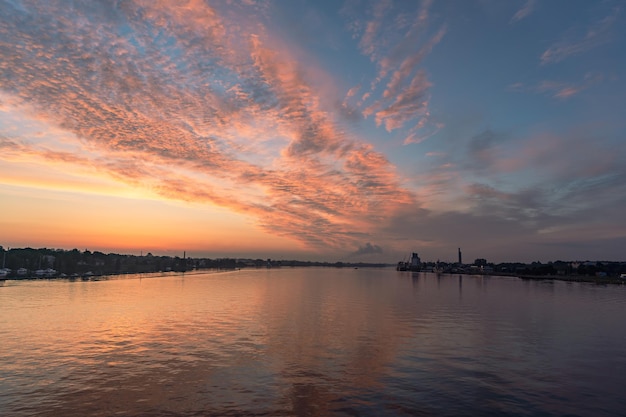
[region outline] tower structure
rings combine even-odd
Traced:
[[[462,253],[460,248],[458,248],[458,264],[462,265]]]
[[[413,252],[411,258],[409,266],[409,270],[414,271],[420,271],[421,267],[421,260],[417,253]]]

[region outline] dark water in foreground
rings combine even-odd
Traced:
[[[386,269],[304,269],[242,270],[228,273],[114,279],[99,281],[7,281],[0,288],[0,416],[184,416],[229,415],[464,416],[491,415],[547,416],[622,416],[626,411],[626,287],[504,278],[402,273]]]

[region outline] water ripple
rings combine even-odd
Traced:
[[[428,274],[411,276],[388,270],[283,269],[247,271],[226,275],[167,276],[156,279],[133,278],[88,282],[57,281],[12,283],[0,290],[0,416],[166,416],[247,415],[271,416],[330,415],[357,416],[458,416],[491,415],[532,416],[619,416],[626,405],[621,389],[626,383],[626,332],[620,320],[626,308],[626,292],[621,288],[597,288],[584,285],[537,285],[519,280],[461,276],[438,279]]]

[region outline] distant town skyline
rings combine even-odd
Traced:
[[[421,258],[455,262],[461,249],[464,261],[485,257],[490,263],[567,260],[626,260],[626,120],[623,113],[626,100],[626,12],[623,1],[394,1],[220,1],[188,0],[93,2],[0,0],[0,246],[7,247],[38,247],[171,256],[262,258],[394,263],[417,251]]]

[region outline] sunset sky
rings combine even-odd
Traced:
[[[0,0],[0,246],[74,249],[122,253],[227,257],[397,262],[415,250],[425,260],[455,260],[458,246],[467,262],[483,257],[489,261],[626,260],[626,4],[621,1],[530,0],[420,1],[190,0],[30,1]]]

